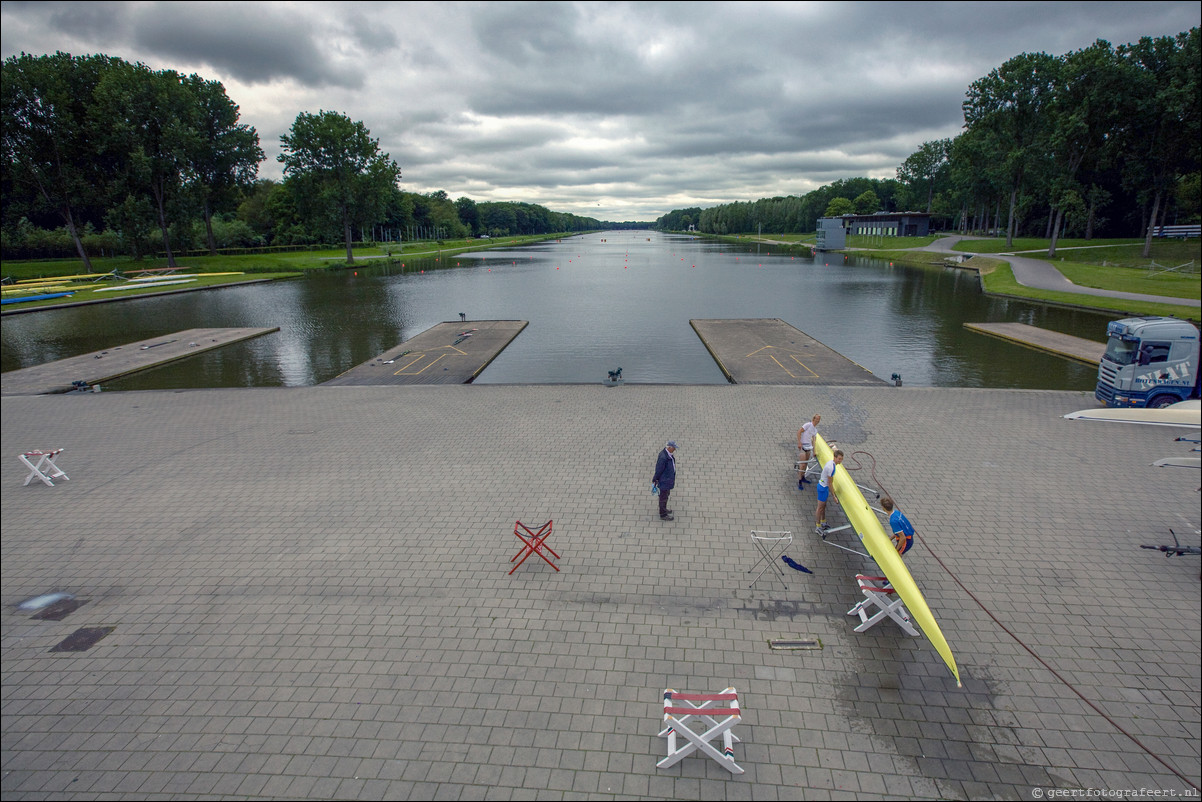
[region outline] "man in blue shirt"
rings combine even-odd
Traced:
[[[900,510],[895,508],[895,502],[887,496],[881,500],[882,509],[890,513],[889,521],[892,532],[891,540],[900,554],[904,555],[913,545],[914,527]]]
[[[673,511],[667,508],[668,499],[675,483],[676,474],[674,453],[678,444],[674,441],[668,441],[665,448],[659,453],[653,478],[653,492],[658,492],[659,498],[659,512],[661,520],[670,521],[674,520]]]

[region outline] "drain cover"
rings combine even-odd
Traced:
[[[90,600],[80,600],[72,598],[61,599],[50,604],[42,609],[30,619],[42,620],[61,621],[68,615],[78,609]]]
[[[821,640],[814,638],[802,638],[798,639],[769,639],[770,648],[774,650],[807,650],[822,649]]]
[[[97,627],[95,628],[82,628],[73,633],[49,651],[53,652],[77,652],[86,651],[113,631],[116,627]]]

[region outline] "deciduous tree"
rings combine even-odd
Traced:
[[[907,186],[913,196],[926,195],[926,212],[931,213],[933,200],[938,184],[946,182],[949,171],[949,151],[951,144],[950,138],[924,142],[920,149],[907,158],[897,169],[897,179]]]
[[[998,149],[994,157],[1004,165],[1010,195],[1006,244],[1012,246],[1016,223],[1015,215],[1019,194],[1047,156],[1049,136],[1047,106],[1051,102],[1058,62],[1054,57],[1044,53],[1024,53],[1009,60],[970,86],[963,107],[966,128],[972,129],[979,127],[989,132],[991,143]]]
[[[1119,48],[1119,56],[1136,68],[1128,73],[1133,84],[1127,88],[1134,106],[1129,125],[1123,132],[1126,140],[1124,167],[1128,182],[1150,194],[1153,200],[1152,212],[1145,235],[1144,257],[1150,256],[1152,239],[1164,196],[1175,188],[1180,178],[1198,169],[1200,141],[1202,137],[1202,110],[1199,103],[1199,74],[1202,69],[1199,28],[1194,28],[1175,37],[1143,38],[1139,42]]]
[[[846,198],[840,197],[836,197],[829,202],[824,213],[823,217],[837,217],[855,213],[855,206],[854,202]]]
[[[365,125],[337,112],[320,111],[317,115],[301,111],[287,135],[280,136],[284,151],[277,157],[283,165],[286,178],[300,184],[299,194],[309,215],[323,216],[337,221],[343,231],[348,263],[353,263],[353,224],[370,225],[382,216],[391,191],[401,177],[400,169],[379,146]]]
[[[102,203],[110,160],[100,151],[103,120],[94,114],[97,87],[120,60],[98,55],[77,58],[62,52],[39,57],[23,54],[4,60],[0,94],[2,98],[2,149],[6,181],[28,198],[32,206],[49,210],[62,220],[87,271],[92,272],[91,262],[81,241],[79,211],[87,207],[104,208]]]
[[[254,127],[239,123],[239,108],[226,94],[224,86],[220,82],[207,80],[192,74],[184,82],[195,100],[197,136],[194,149],[189,153],[188,160],[192,182],[199,199],[204,221],[207,247],[212,255],[216,253],[212,219],[215,208],[235,202],[241,190],[249,188],[256,178],[258,163],[265,158]]]

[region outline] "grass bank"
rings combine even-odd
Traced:
[[[1202,294],[1198,270],[1202,248],[1197,240],[1167,240],[1154,242],[1151,258],[1140,257],[1143,240],[1060,240],[1055,260],[1045,259],[1049,241],[1045,239],[1017,239],[1011,248],[1006,248],[1004,240],[975,239],[962,241],[954,247],[958,252],[999,254],[1021,252],[1025,258],[1043,258],[1051,263],[1075,284],[1098,289],[1197,300]],[[1196,320],[1199,316],[1199,308],[1172,304],[1114,299],[1083,294],[1032,289],[1018,284],[1008,263],[999,258],[976,256],[956,266],[979,271],[983,288],[988,293],[1059,305],[1098,310],[1121,315],[1164,315]],[[894,238],[888,241],[890,248],[874,248],[871,243],[855,243],[858,254],[914,265],[942,267],[948,265],[946,253],[902,250],[897,247],[921,247],[926,243],[902,245],[901,240],[926,238]]]
[[[949,254],[944,252],[914,250],[888,249],[873,249],[861,248],[848,255],[862,256],[913,265],[946,267],[948,263]]]
[[[178,256],[176,262],[190,272],[288,273],[347,267],[345,247],[328,247],[314,250],[245,252]],[[363,260],[368,264],[376,260],[410,258],[518,245],[573,236],[567,233],[484,239],[445,240],[440,242],[386,243],[357,247],[352,250],[356,260]],[[16,281],[81,274],[85,271],[82,261],[75,258],[55,260],[5,260],[0,263],[0,271],[6,280]],[[167,264],[165,257],[137,259],[126,257],[100,257],[92,259],[93,273],[117,272],[122,275],[142,270],[165,268]]]
[[[808,234],[777,234],[757,235],[753,233],[747,234],[717,234],[697,232],[675,231],[669,233],[695,237],[729,244],[745,246],[767,244],[791,248],[795,247],[809,249],[814,244],[816,235],[812,233]]]
[[[174,272],[190,276],[186,284],[167,284],[142,288],[121,279],[71,281],[60,287],[46,289],[47,293],[71,291],[72,296],[3,305],[3,314],[57,306],[114,301],[149,295],[168,294],[262,281],[298,278],[309,271],[369,267],[374,265],[403,263],[407,260],[451,255],[468,251],[507,247],[574,236],[573,234],[534,235],[483,240],[471,239],[395,244],[386,243],[355,248],[353,265],[347,263],[345,247],[297,251],[267,251],[231,254],[181,256],[175,261],[182,267]],[[7,290],[20,281],[82,275],[85,267],[80,259],[5,261],[0,264]],[[107,274],[128,278],[144,271],[167,268],[166,258],[136,260],[125,257],[101,257],[92,260],[92,275],[98,278]],[[172,279],[171,275],[164,275],[164,282]],[[111,289],[117,285],[128,289]]]
[[[1167,316],[1196,321],[1199,316],[1199,309],[1195,307],[1111,298],[1074,293],[1032,289],[1018,283],[1009,264],[999,258],[974,256],[960,266],[978,270],[981,276],[982,286],[987,293],[1071,307],[1093,309],[1110,312],[1117,315],[1154,316]],[[1119,289],[1111,286],[1100,286],[1101,289]],[[1143,290],[1123,290],[1138,292]]]
[[[75,282],[59,287],[49,287],[42,291],[46,294],[70,292],[69,296],[5,304],[0,310],[5,315],[51,307],[79,305],[117,301],[152,295],[170,294],[269,281],[297,278],[304,274],[297,272],[262,272],[231,275],[220,273],[189,273],[186,282],[142,287],[134,282],[111,281]],[[182,277],[162,276],[163,281],[185,281]],[[5,299],[20,297],[19,295],[6,295]]]

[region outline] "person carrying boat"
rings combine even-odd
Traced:
[[[904,555],[912,546],[915,532],[913,526],[900,510],[895,508],[895,504],[891,497],[886,496],[880,500],[882,508],[889,513],[889,522],[892,532],[891,539],[899,554]]]
[[[844,452],[840,449],[835,449],[831,460],[824,465],[816,488],[818,502],[815,515],[815,532],[824,536],[829,529],[825,519],[826,506],[829,495],[833,492],[831,484],[838,466],[842,464],[844,457]]]
[[[812,438],[821,419],[821,414],[815,414],[810,421],[803,424],[797,435],[798,443],[798,490],[804,489],[804,485],[811,483],[805,477],[808,463],[813,453]]]

